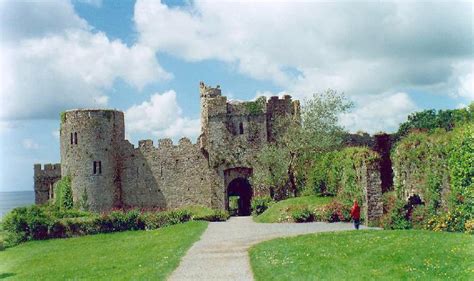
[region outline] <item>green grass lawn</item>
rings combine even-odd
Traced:
[[[312,209],[318,206],[330,203],[334,199],[331,197],[306,196],[300,197],[292,198],[280,201],[274,204],[263,213],[260,215],[254,218],[254,222],[267,223],[273,223],[282,221],[286,221],[286,218],[290,216],[289,210],[299,208],[308,207]]]
[[[435,232],[411,230],[405,231],[354,231],[314,234],[288,238],[277,239],[261,243],[251,248],[250,252],[251,264],[256,280],[405,280],[474,280],[474,236],[460,233]]]
[[[193,221],[151,231],[131,231],[109,234],[100,234],[75,238],[28,242],[5,250],[0,252],[0,279],[8,277],[7,280],[66,280],[70,279],[107,280],[164,280],[178,265],[181,258],[195,241],[197,241],[207,226],[206,222]]]

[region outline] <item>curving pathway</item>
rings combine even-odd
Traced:
[[[253,280],[253,276],[248,255],[248,249],[253,245],[265,240],[280,237],[319,232],[349,230],[353,230],[353,225],[349,223],[325,223],[321,222],[307,223],[257,223],[253,222],[252,217],[233,217],[226,222],[211,222],[199,241],[192,246],[183,258],[179,266],[172,274],[168,280],[173,281],[204,280],[208,281],[215,280]],[[367,227],[361,226],[361,230]]]

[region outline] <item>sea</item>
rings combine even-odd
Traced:
[[[11,192],[0,192],[0,220],[4,216],[11,210],[18,207],[26,206],[34,204],[35,195],[34,197],[34,191],[13,191]]]

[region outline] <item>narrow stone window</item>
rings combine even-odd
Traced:
[[[93,174],[101,174],[102,171],[101,166],[101,161],[94,161],[93,164]]]
[[[72,146],[73,143],[73,133],[71,133],[70,136],[70,142]]]
[[[77,132],[75,132],[74,135],[74,144],[78,145],[76,144],[78,144],[78,139]]]
[[[240,121],[239,128],[239,133],[242,134],[244,133],[243,123],[241,122]]]

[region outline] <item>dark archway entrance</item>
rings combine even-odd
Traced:
[[[227,188],[228,200],[232,197],[236,199],[237,203],[237,210],[236,214],[240,216],[249,216],[251,213],[251,207],[252,189],[250,184],[248,180],[244,178],[236,178],[230,182]]]

